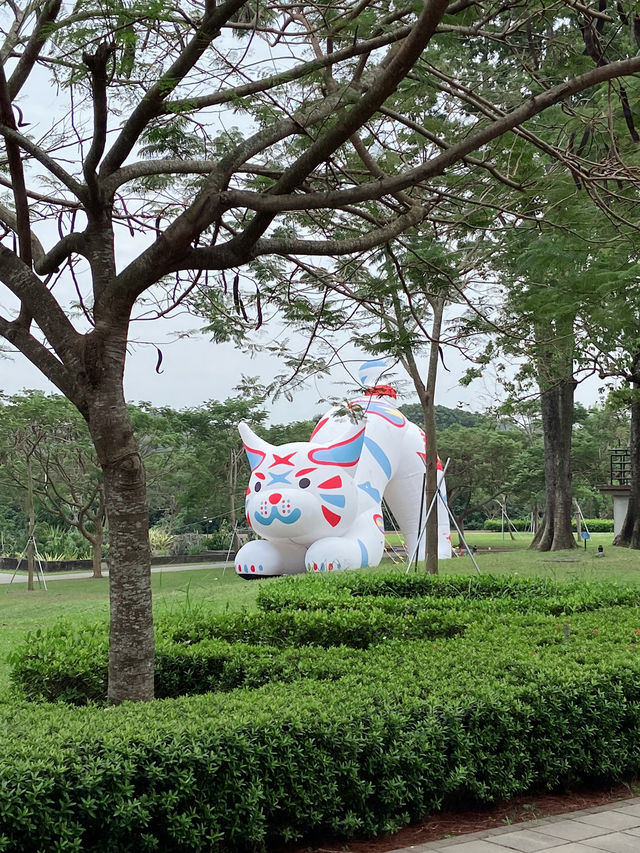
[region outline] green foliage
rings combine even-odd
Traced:
[[[515,613],[566,615],[589,611],[606,606],[635,604],[638,596],[634,588],[610,584],[559,583],[546,579],[482,576],[450,578],[428,575],[344,575],[336,576],[330,585],[314,576],[266,585],[258,591],[259,612],[216,614],[202,608],[157,619],[156,693],[162,697],[219,690],[308,676],[311,671],[336,679],[346,674],[339,650],[383,649],[388,642],[430,641],[461,636],[472,626],[507,619]],[[24,645],[12,652],[12,677],[29,699],[62,700],[76,704],[106,700],[107,634],[105,626],[75,628],[63,622],[49,631],[38,631],[28,637]],[[358,670],[363,660],[345,652]],[[319,650],[328,650],[326,659]]]
[[[470,427],[477,426],[487,417],[482,414],[461,409],[455,409],[439,405],[435,405],[436,429],[440,431],[454,425],[459,425],[465,427]],[[421,405],[418,403],[410,403],[401,405],[401,409],[406,418],[421,427],[425,424]]]
[[[614,526],[614,519],[594,518],[592,519],[585,519],[582,528],[583,530],[586,524],[587,531],[595,533],[602,532],[613,532]],[[522,518],[510,519],[510,522],[517,531],[525,531],[529,530],[531,523],[530,519]],[[486,519],[484,523],[484,529],[490,531],[497,532],[502,529],[503,522],[499,519]],[[572,522],[572,529],[576,532],[576,522],[574,518]]]
[[[152,556],[165,555],[170,553],[171,546],[173,539],[173,535],[163,527],[157,526],[149,528],[149,539]]]
[[[324,578],[314,576],[271,581],[260,588],[261,617],[324,613],[342,624],[341,616],[373,613],[414,615],[426,609],[464,612],[465,632],[441,638],[391,639],[381,637],[368,648],[308,646],[200,638],[214,622],[201,608],[183,615],[168,614],[160,620],[156,666],[160,696],[172,696],[184,689],[216,692],[105,709],[93,707],[106,671],[106,629],[62,625],[49,635],[35,634],[26,648],[38,649],[40,681],[72,652],[78,664],[67,680],[67,701],[90,701],[86,708],[55,704],[0,706],[0,722],[13,737],[0,740],[3,793],[0,803],[0,850],[168,851],[262,850],[320,833],[348,838],[387,832],[453,804],[486,803],[534,790],[554,790],[570,784],[628,778],[640,772],[639,728],[640,638],[636,589],[604,583],[561,583],[542,578],[351,574]],[[229,622],[239,634],[252,623],[242,614]],[[74,689],[74,681],[92,695],[82,699]],[[15,653],[14,666],[26,666],[24,653]],[[192,643],[174,643],[171,631]],[[91,680],[84,670],[93,661]]]

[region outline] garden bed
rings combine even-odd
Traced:
[[[67,624],[33,636],[13,657],[14,678],[32,699],[62,697],[84,707],[24,702],[4,710],[3,726],[13,734],[0,745],[4,795],[0,800],[0,850],[53,849],[54,839],[69,839],[67,850],[271,850],[318,836],[348,838],[384,835],[448,809],[483,805],[587,783],[606,784],[635,777],[640,770],[640,619],[637,589],[611,584],[482,577],[438,578],[421,575],[351,574],[265,581],[258,594],[261,612],[218,615],[201,610],[158,619],[157,685],[164,701],[111,708],[102,705],[106,683],[106,626],[78,628]]]

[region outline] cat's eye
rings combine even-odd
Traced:
[[[304,477],[299,480],[299,487],[305,489],[309,487],[310,483],[310,479],[306,477]]]
[[[255,483],[254,490],[255,492],[259,492],[261,489],[261,485],[262,485],[260,481],[259,481]]]

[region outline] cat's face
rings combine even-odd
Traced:
[[[247,521],[257,534],[266,540],[293,539],[305,545],[325,536],[342,535],[352,523],[357,512],[357,490],[353,477],[362,447],[363,430],[347,440],[328,447],[302,442],[273,447],[257,437],[243,423],[241,433],[252,470],[245,503]]]

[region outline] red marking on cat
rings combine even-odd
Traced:
[[[285,456],[280,456],[274,453],[273,458],[275,459],[269,467],[273,467],[277,465],[285,465],[294,466],[294,462],[291,461],[291,457],[292,457],[296,454],[295,450],[294,452],[290,453]]]
[[[299,470],[301,471],[296,472],[295,477],[297,478],[308,474],[316,470],[315,466],[310,468],[306,468]]]
[[[335,476],[318,485],[318,488],[327,489],[334,489],[342,487],[342,482],[341,477]]]
[[[320,429],[328,422],[329,418],[325,417],[326,418],[321,419],[316,426],[311,434],[310,439],[314,439],[313,438]]]
[[[323,504],[322,508],[322,512],[325,518],[332,527],[336,526],[341,522],[341,517],[327,508]]]
[[[274,504],[274,505],[280,502],[282,496],[278,493],[273,493],[268,496],[268,499],[269,503]]]
[[[266,478],[264,473],[259,472],[255,472],[255,476],[260,479],[263,480],[267,479]]]

